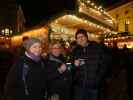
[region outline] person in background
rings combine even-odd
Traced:
[[[65,58],[62,54],[62,48],[61,44],[57,41],[54,41],[54,42],[50,44],[50,52],[47,59],[47,68],[48,84],[47,88],[48,92],[48,100],[70,100],[71,94],[71,84],[72,79],[71,72],[69,68],[69,64],[68,66]]]
[[[130,49],[126,47],[128,46],[126,45],[124,45],[123,52],[122,51],[123,55],[123,61],[125,62],[123,66],[126,70],[126,75],[127,73],[126,77],[127,75],[127,88],[128,96],[128,100],[133,100],[133,76],[132,78],[133,74],[133,66],[132,68],[133,64],[133,51],[131,47]]]
[[[19,59],[17,58],[21,56],[24,55],[25,51],[25,49],[23,45],[21,44],[22,45],[18,45],[18,46],[13,48],[15,52],[16,59]],[[30,38],[26,36],[25,35],[22,39],[22,43],[26,40]]]
[[[39,39],[35,38],[30,38],[26,40],[25,40],[23,44],[23,45],[25,49],[25,53],[21,56],[19,57],[10,70],[7,77],[5,85],[5,96],[7,96],[7,100],[42,100],[45,98],[43,98],[45,93],[46,85],[46,79],[45,64],[44,64],[42,59],[41,58],[41,54],[42,50],[41,41]]]
[[[108,66],[107,65],[107,60],[103,48],[101,48],[101,46],[95,42],[92,42],[88,41],[88,38],[87,31],[83,30],[84,29],[80,29],[76,32],[75,36],[77,44],[77,47],[73,50],[72,55],[73,55],[73,59],[75,66],[75,70],[73,78],[74,84],[74,100],[88,100],[88,98],[90,98],[89,100],[98,100],[101,98],[99,97],[101,84],[105,75]]]

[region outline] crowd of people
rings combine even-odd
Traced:
[[[110,73],[112,73],[112,67],[115,62],[113,64],[112,61],[113,57],[111,53],[113,50],[112,51],[103,44],[91,41],[88,40],[88,38],[87,31],[83,30],[84,29],[79,29],[75,34],[75,38],[76,42],[71,43],[71,49],[68,55],[71,56],[67,60],[62,49],[63,47],[59,41],[54,41],[50,43],[49,48],[49,52],[47,56],[43,57],[42,54],[42,44],[40,40],[36,38],[27,38],[23,43],[24,51],[22,55],[17,59],[11,68],[7,76],[4,89],[5,96],[7,97],[7,100],[104,100],[101,96],[103,86],[105,82],[105,80],[111,76]]]

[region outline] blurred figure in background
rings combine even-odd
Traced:
[[[124,64],[124,68],[126,68],[127,74],[127,80],[128,90],[128,94],[129,100],[133,100],[133,76],[132,78],[133,74],[133,66],[132,68],[133,64],[133,48],[128,49],[126,45],[125,45],[123,49],[123,56],[124,54],[123,58],[125,59],[123,59],[125,63]]]
[[[3,91],[6,78],[7,74],[14,62],[15,58],[15,52],[7,48],[3,48],[5,49],[0,48],[0,95],[3,95]]]
[[[19,46],[15,48],[16,55],[16,59],[21,56],[24,55],[25,51],[25,49],[23,45],[19,45]],[[22,38],[22,43],[26,40],[30,38],[26,36]]]
[[[70,44],[70,50],[71,52],[75,49],[77,45],[76,41],[72,41]]]

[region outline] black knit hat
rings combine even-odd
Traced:
[[[81,29],[77,30],[77,32],[75,33],[75,37],[77,40],[77,35],[80,34],[82,34],[88,39],[87,31],[83,29]]]

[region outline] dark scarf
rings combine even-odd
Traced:
[[[54,56],[51,54],[50,53],[49,58],[52,62],[53,61],[60,63],[63,63],[63,61],[59,59],[59,57]]]
[[[55,56],[51,54],[49,54],[49,60],[57,62],[63,64],[61,63],[66,63],[65,59],[63,55]]]

